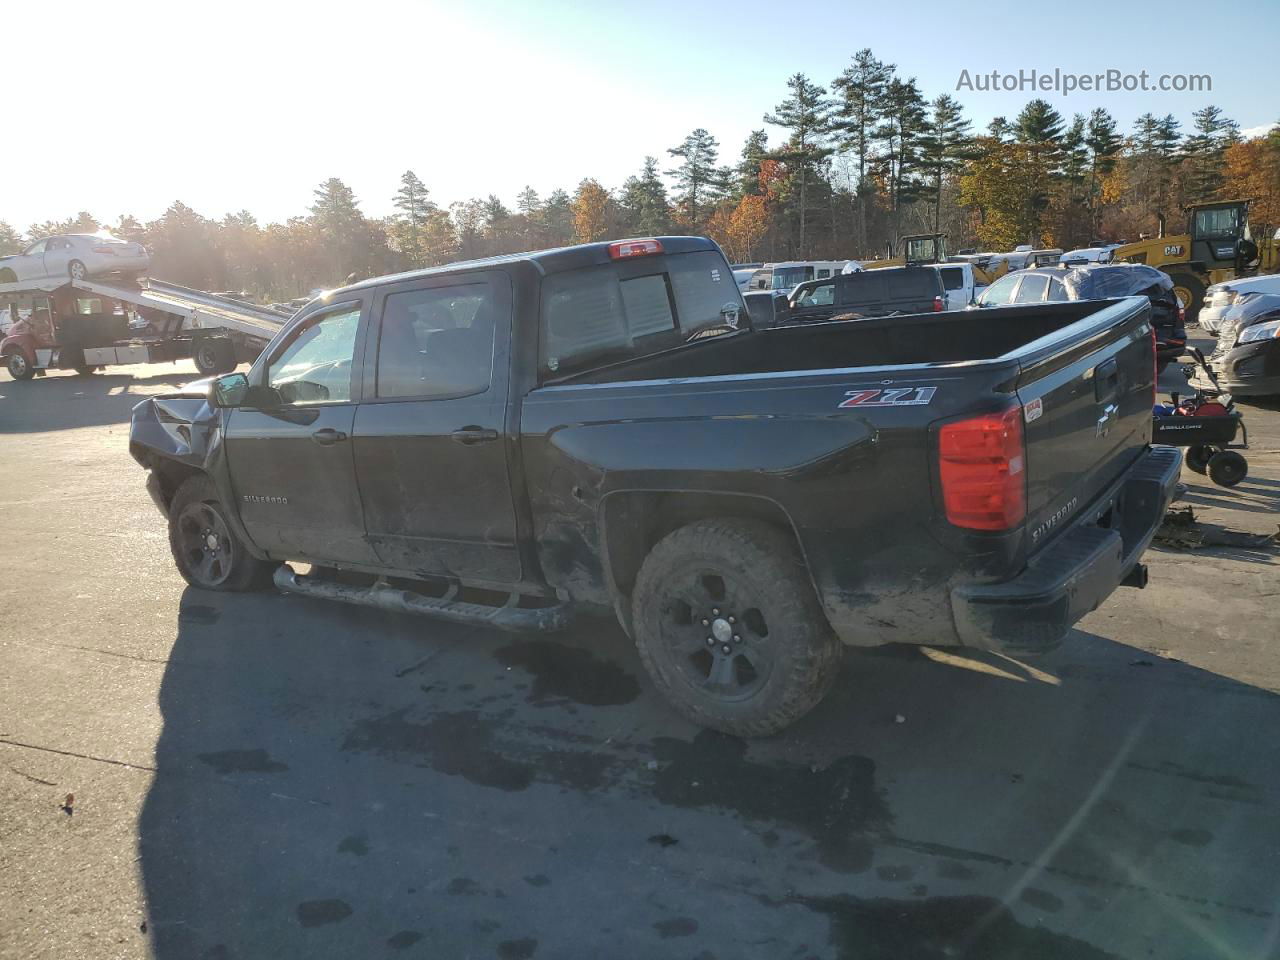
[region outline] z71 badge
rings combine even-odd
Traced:
[[[937,386],[929,386],[883,389],[846,390],[846,399],[838,404],[838,408],[867,407],[886,407],[930,404],[937,390]]]

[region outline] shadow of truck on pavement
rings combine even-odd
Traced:
[[[1262,956],[1276,947],[1280,776],[1269,731],[1280,729],[1280,696],[1080,631],[1052,656],[1024,664],[990,655],[900,647],[849,653],[836,691],[814,714],[776,738],[750,743],[702,731],[677,718],[650,689],[629,642],[612,622],[583,620],[564,634],[527,638],[273,594],[226,596],[187,590],[160,693],[164,725],[156,753],[156,774],[140,819],[140,854],[154,951],[161,960],[279,956],[594,957],[877,957],[1086,958],[1191,955]]]

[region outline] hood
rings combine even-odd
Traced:
[[[1280,294],[1249,293],[1241,296],[1240,300],[1226,311],[1222,319],[1219,332],[1220,341],[1227,342],[1234,340],[1234,334],[1240,329],[1260,323],[1280,318]]]

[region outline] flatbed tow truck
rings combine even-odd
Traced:
[[[0,284],[0,309],[9,312],[11,324],[0,343],[0,359],[15,380],[28,380],[51,369],[65,369],[87,374],[109,365],[172,362],[190,357],[203,375],[230,371],[240,362],[252,361],[290,317],[281,311],[149,278],[130,280],[115,277],[73,280],[62,276]],[[30,310],[26,318],[20,317],[19,309]]]

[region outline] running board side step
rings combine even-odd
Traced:
[[[517,606],[519,595],[513,592],[504,605],[496,606],[453,600],[453,588],[443,597],[434,597],[381,584],[365,587],[336,583],[298,574],[285,563],[274,572],[273,583],[284,592],[372,607],[394,612],[424,615],[459,623],[490,626],[513,632],[540,631],[555,631],[565,628],[573,618],[569,603],[537,608],[524,608]]]

